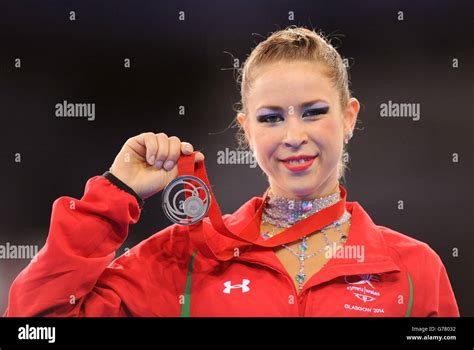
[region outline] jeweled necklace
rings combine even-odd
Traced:
[[[299,221],[304,219],[339,201],[340,199],[340,191],[327,196],[310,200],[300,200],[290,199],[283,197],[273,196],[272,192],[270,191],[267,198],[262,215],[262,220],[274,226],[274,230],[268,236],[263,238],[266,239],[272,237],[279,228],[286,228],[290,227]]]
[[[270,192],[265,203],[264,210],[262,214],[262,221],[274,225],[273,229],[262,233],[262,238],[266,240],[274,236],[277,230],[281,228],[287,228],[333,204],[340,200],[340,193],[338,192],[328,196],[307,201],[296,200],[273,196]],[[340,226],[352,217],[346,210],[343,215],[337,220],[321,229],[320,231],[323,235],[325,246],[310,254],[306,254],[308,247],[308,238],[306,235],[301,238],[301,242],[298,246],[298,252],[285,244],[281,245],[293,254],[299,261],[300,266],[299,271],[295,278],[298,284],[298,289],[301,290],[306,279],[306,275],[304,271],[304,261],[318,255],[329,248],[335,242],[330,242],[327,236],[327,230],[335,227],[339,234],[338,242],[344,243],[347,238],[342,231]]]

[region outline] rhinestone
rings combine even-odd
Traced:
[[[308,247],[308,245],[306,241],[302,241],[299,245],[299,250],[302,251],[306,251]]]
[[[303,211],[308,211],[312,209],[313,205],[311,201],[304,201],[302,204]]]
[[[291,214],[290,216],[289,214],[288,220],[291,224],[292,223],[296,222],[297,218],[298,218],[296,214]]]
[[[300,283],[304,282],[304,281],[306,277],[306,275],[302,272],[301,272],[297,274],[296,278],[298,283]]]
[[[271,236],[269,233],[270,232],[265,232],[262,236],[262,238],[265,240],[267,240],[272,237]]]

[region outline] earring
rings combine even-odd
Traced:
[[[353,137],[353,133],[351,132],[347,135],[346,136],[344,140],[344,143],[347,144],[348,144],[350,139]]]

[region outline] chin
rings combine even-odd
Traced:
[[[286,188],[285,191],[289,194],[295,197],[304,197],[309,196],[313,193],[315,188],[316,188],[317,184],[313,184],[315,185],[295,186],[290,188]]]

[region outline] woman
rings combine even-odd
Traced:
[[[174,224],[157,233],[114,261],[114,253],[127,237],[128,225],[138,221],[143,201],[159,192],[178,175],[177,162],[181,155],[193,154],[193,146],[165,133],[145,133],[131,138],[125,144],[107,173],[89,180],[82,200],[62,196],[54,203],[49,237],[36,262],[30,264],[13,282],[6,316],[367,316],[459,316],[457,304],[444,267],[438,255],[425,244],[382,226],[375,225],[358,202],[346,203],[346,191],[339,183],[344,174],[343,154],[353,132],[359,111],[359,102],[350,94],[346,69],[339,54],[323,37],[308,29],[290,27],[274,33],[255,48],[243,66],[241,86],[242,107],[236,117],[243,141],[249,146],[261,168],[268,177],[269,187],[263,197],[254,197],[234,213],[223,217],[225,224],[241,236],[242,242],[219,235],[205,218],[200,233],[189,234],[186,227]],[[202,162],[205,156],[197,151],[195,161]],[[258,225],[251,226],[254,217],[259,218]],[[252,236],[256,228],[258,238]]]

